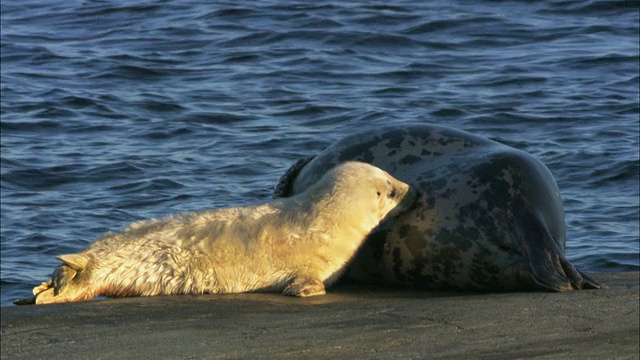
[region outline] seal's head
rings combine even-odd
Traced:
[[[325,202],[327,207],[333,212],[338,212],[340,217],[347,223],[360,222],[366,232],[371,230],[382,220],[388,216],[394,216],[410,207],[415,199],[415,190],[407,184],[395,178],[380,168],[362,162],[350,161],[341,164],[332,169],[329,173],[325,174],[321,180],[309,189],[312,198],[316,198],[319,203]]]

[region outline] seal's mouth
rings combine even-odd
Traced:
[[[417,190],[411,186],[408,186],[408,190],[400,202],[388,215],[394,217],[396,216],[412,207],[417,197]]]

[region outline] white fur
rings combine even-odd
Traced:
[[[122,232],[108,234],[80,253],[58,257],[65,263],[54,274],[53,284],[61,284],[53,296],[54,285],[45,283],[34,289],[37,303],[73,301],[89,299],[99,295],[112,296],[146,296],[172,294],[229,293],[255,291],[283,291],[289,295],[307,296],[324,294],[324,286],[334,282],[371,230],[388,214],[409,194],[403,205],[407,204],[413,196],[408,185],[395,179],[380,169],[364,163],[349,162],[336,167],[305,192],[296,196],[258,205],[179,214],[160,220],[150,220],[133,223]],[[398,195],[389,197],[393,190]]]

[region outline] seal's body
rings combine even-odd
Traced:
[[[468,290],[525,290],[538,289],[558,291],[585,288],[600,288],[601,284],[578,271],[564,256],[565,240],[564,213],[559,190],[549,170],[539,161],[529,154],[511,147],[458,130],[430,124],[385,127],[349,136],[331,146],[311,160],[301,160],[283,176],[275,191],[275,197],[293,195],[305,190],[329,169],[345,161],[359,160],[377,166],[417,189],[421,195],[410,209],[393,219],[383,222],[369,238],[350,267],[349,275],[357,280],[432,289],[450,288]]]
[[[115,297],[178,294],[233,293],[256,291],[284,291],[286,295],[304,296],[325,294],[325,286],[334,282],[371,230],[392,211],[392,215],[407,207],[415,196],[407,184],[402,183],[376,167],[358,162],[347,162],[328,172],[315,184],[297,196],[259,205],[188,213],[169,217],[162,220],[151,220],[134,223],[121,233],[109,233],[80,253],[57,257],[64,263],[56,269],[51,280],[33,289],[36,304],[87,300],[100,295]]]

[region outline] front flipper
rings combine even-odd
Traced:
[[[595,289],[606,288],[605,285],[584,274],[576,268],[569,262],[543,222],[540,217],[532,214],[529,218],[527,223],[521,223],[522,229],[522,239],[524,243],[524,254],[530,268],[531,274],[530,274],[532,282],[543,290],[558,291],[567,291],[575,289]]]
[[[297,278],[283,290],[283,294],[290,296],[307,297],[312,296],[325,295],[326,293],[325,287],[322,281],[318,280],[312,280],[305,278]]]

